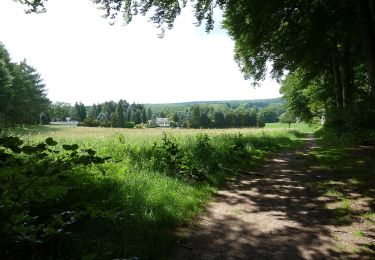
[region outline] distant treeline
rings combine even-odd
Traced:
[[[260,108],[249,102],[235,104],[218,102],[209,104],[173,104],[157,105],[131,104],[124,100],[117,102],[112,101],[92,105],[86,107],[81,103],[77,103],[73,106],[67,103],[59,102],[51,104],[48,114],[52,120],[77,120],[81,126],[124,127],[145,126],[150,127],[157,127],[156,118],[167,118],[172,127],[201,128],[218,128],[241,127],[263,127],[265,123],[273,122],[277,122],[281,114],[285,112],[281,102],[277,103],[269,103]]]
[[[52,121],[64,121],[68,119],[80,122],[79,125],[84,126],[121,127],[128,127],[132,128],[138,124],[145,124],[152,118],[152,114],[151,110],[147,111],[143,104],[130,104],[125,100],[121,100],[118,102],[110,101],[85,107],[81,102],[72,106],[68,103],[58,102],[51,104],[48,114]]]
[[[46,94],[46,89],[40,74],[25,61],[19,63],[11,62],[9,54],[4,45],[0,43],[0,126],[11,126],[19,124],[48,124],[52,121],[78,121],[80,126],[125,127],[157,127],[157,118],[168,118],[169,125],[173,127],[200,128],[258,127],[262,127],[265,123],[278,121],[281,114],[285,112],[281,98],[265,100],[241,101],[223,101],[193,102],[170,104],[144,104],[128,103],[125,99],[117,102],[112,101],[86,106],[80,102],[73,106],[69,103],[59,102],[51,103]]]
[[[218,128],[241,127],[262,127],[264,123],[275,122],[279,121],[279,116],[285,112],[281,98],[262,100],[226,101],[191,102],[171,104],[151,104],[146,106],[153,111],[153,113],[161,117],[167,117],[178,126],[196,128]]]

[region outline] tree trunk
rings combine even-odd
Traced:
[[[373,0],[355,0],[357,6],[357,10],[362,30],[362,35],[367,58],[368,58],[368,66],[370,85],[370,90],[373,97],[375,98],[375,28],[374,21],[375,23],[374,10],[374,5]]]
[[[343,44],[343,56],[341,62],[341,72],[342,88],[343,106],[344,108],[350,105],[352,100],[352,89],[353,87],[352,82],[352,78],[351,71],[352,73],[351,52],[351,48],[350,37],[351,36],[347,35]]]
[[[331,54],[332,56],[332,70],[334,78],[335,95],[336,99],[336,106],[338,110],[341,110],[342,106],[342,85],[341,85],[339,64],[338,57],[337,44],[335,40],[334,43]]]

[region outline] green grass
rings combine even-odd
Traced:
[[[72,254],[74,256],[96,252],[96,257],[105,258],[104,252],[113,257],[137,256],[143,258],[153,256],[161,256],[166,246],[174,239],[173,230],[179,225],[190,222],[196,214],[200,213],[202,204],[209,199],[213,189],[206,185],[193,186],[172,178],[150,172],[138,172],[131,170],[127,170],[122,167],[115,172],[111,171],[111,175],[105,180],[101,180],[100,189],[104,189],[105,183],[110,182],[111,193],[107,193],[108,197],[103,196],[109,208],[117,208],[118,212],[122,212],[122,219],[117,220],[113,223],[104,220],[88,221],[78,230],[78,236],[82,238],[77,251]],[[87,196],[94,196],[95,199],[99,199],[97,193],[85,194]],[[82,252],[80,248],[84,248],[86,252]],[[97,244],[92,245],[94,240]]]
[[[283,129],[235,129],[213,130],[177,129],[122,129],[48,126],[11,129],[9,133],[19,136],[31,143],[44,140],[48,137],[52,137],[60,143],[79,144],[81,148],[95,148],[100,156],[110,156],[113,160],[105,164],[86,167],[77,167],[74,171],[77,182],[67,198],[60,202],[62,207],[69,209],[71,205],[83,205],[90,214],[71,227],[72,237],[61,241],[51,253],[51,257],[98,259],[139,257],[144,258],[158,258],[164,255],[166,249],[175,238],[174,231],[178,226],[190,223],[201,210],[213,193],[225,180],[227,176],[234,173],[236,169],[253,167],[261,163],[265,156],[273,152],[284,149],[293,149],[303,143],[296,137],[296,132]],[[165,132],[184,154],[192,154],[192,163],[205,170],[205,163],[209,164],[212,159],[202,162],[194,155],[200,152],[196,137],[204,133],[209,136],[212,154],[218,170],[208,170],[206,181],[196,182],[181,178],[159,167],[162,161],[155,160],[155,145],[162,145],[161,138]]]
[[[353,235],[356,237],[360,237],[361,238],[365,236],[363,231],[359,229],[358,229],[354,231],[353,230]]]
[[[371,220],[372,212],[362,213],[351,206],[365,198],[368,208],[374,203],[375,167],[375,162],[372,152],[371,147],[361,147],[360,144],[365,140],[355,133],[350,133],[340,134],[327,129],[320,129],[315,135],[320,138],[317,141],[317,147],[310,153],[312,157],[313,165],[322,172],[322,177],[320,181],[315,183],[315,187],[324,195],[330,197],[330,208],[335,214],[335,224],[340,225],[351,225],[356,218],[366,219],[368,216]]]
[[[343,193],[334,189],[330,188],[328,188],[325,193],[326,196],[334,197],[338,198],[342,198],[343,197]]]
[[[315,126],[311,126],[303,122],[297,123],[292,123],[289,129],[289,125],[290,124],[277,122],[278,123],[266,123],[265,128],[266,129],[282,129],[293,130],[297,130],[301,132],[307,133],[308,132],[313,132],[316,128]]]
[[[375,220],[375,213],[371,212],[367,212],[361,215],[362,218],[371,220]]]

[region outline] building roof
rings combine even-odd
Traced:
[[[169,123],[168,118],[156,118],[156,123],[168,123],[168,121]]]

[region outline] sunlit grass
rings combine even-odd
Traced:
[[[297,130],[301,132],[313,132],[316,128],[315,126],[311,126],[303,122],[296,123],[292,123],[289,128],[289,124],[285,123],[278,122],[276,123],[266,123],[265,128],[266,129],[282,129],[293,130]]]
[[[332,188],[330,188],[326,190],[325,195],[328,196],[334,197],[341,198],[343,197],[343,193]]]
[[[51,137],[60,143],[77,143],[82,149],[89,148],[96,149],[99,156],[110,156],[112,161],[100,166],[94,166],[81,173],[82,169],[77,169],[77,173],[87,177],[82,184],[78,200],[93,207],[103,207],[111,211],[120,212],[126,216],[113,222],[103,219],[97,218],[83,222],[75,232],[79,239],[74,248],[70,248],[70,254],[74,259],[78,256],[87,255],[93,258],[119,258],[136,256],[142,258],[158,258],[163,255],[165,249],[175,237],[173,232],[179,225],[190,223],[210,198],[217,187],[225,181],[225,177],[234,173],[236,167],[251,167],[260,163],[267,154],[283,149],[291,149],[302,144],[295,132],[284,129],[184,129],[131,129],[99,128],[56,126],[34,126],[36,127],[11,129],[9,133],[18,135],[27,142],[36,142]],[[223,169],[210,173],[206,182],[200,183],[191,182],[156,170],[150,166],[150,152],[156,144],[160,145],[162,136],[165,132],[182,150],[187,152],[193,149],[197,135],[204,133],[208,135],[211,141],[214,152],[219,164],[227,164]],[[237,137],[243,145],[243,149],[247,157],[237,158],[229,152]],[[234,214],[241,214],[238,209]]]
[[[375,213],[371,212],[367,212],[361,215],[362,218],[371,220],[375,220]]]
[[[322,177],[320,181],[315,183],[315,187],[324,195],[330,198],[328,203],[327,201],[326,208],[334,213],[334,217],[333,222],[338,225],[351,225],[355,219],[361,218],[370,220],[374,216],[372,212],[363,213],[364,209],[372,206],[373,199],[366,200],[364,202],[363,198],[374,198],[374,170],[372,166],[375,160],[371,155],[371,151],[358,145],[357,141],[353,143],[352,141],[357,139],[357,137],[352,137],[348,134],[342,135],[333,132],[326,129],[320,129],[316,135],[320,137],[317,141],[317,147],[311,152],[313,164],[321,171]],[[360,207],[356,207],[356,205],[364,205]]]
[[[364,237],[364,232],[362,230],[358,229],[357,229],[353,231],[353,235],[356,237],[360,237],[360,238]]]

